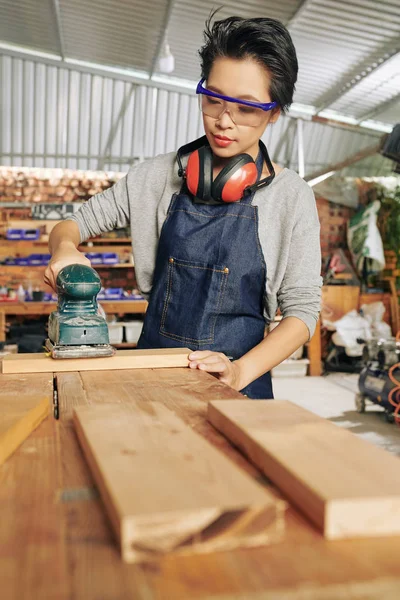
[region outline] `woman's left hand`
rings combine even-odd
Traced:
[[[238,362],[233,362],[223,353],[207,351],[198,351],[190,353],[189,357],[189,367],[194,368],[211,373],[215,376],[222,382],[238,391],[242,388],[240,381],[241,377],[240,368]]]

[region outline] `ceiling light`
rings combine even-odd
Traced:
[[[159,68],[160,72],[168,74],[173,72],[175,67],[175,60],[173,55],[171,52],[169,44],[165,43],[163,51],[159,59]]]

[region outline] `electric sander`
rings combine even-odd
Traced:
[[[101,281],[97,272],[90,267],[79,264],[72,264],[60,270],[56,280],[56,289],[58,296],[58,310],[50,314],[48,325],[48,332],[49,338],[46,342],[46,348],[54,359],[104,357],[112,356],[116,351],[109,343],[109,335],[106,320],[100,315],[97,300],[97,296],[101,289]]]

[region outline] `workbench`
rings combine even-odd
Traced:
[[[354,600],[398,600],[400,587],[399,559],[400,553],[400,538],[368,539],[328,542],[292,507],[286,513],[286,527],[281,540],[263,547],[210,554],[185,556],[166,556],[158,567],[126,565],[122,561],[104,510],[77,440],[71,418],[74,407],[91,403],[129,403],[133,398],[161,402],[265,486],[269,483],[206,420],[206,400],[242,397],[204,372],[178,368],[174,369],[110,371],[60,374],[56,376],[61,419],[47,418],[0,468],[0,500],[1,516],[0,539],[0,568],[1,596],[6,600],[54,599],[117,600],[207,600]],[[52,396],[53,374],[0,375],[0,398],[14,394],[23,386],[34,387],[37,393]]]

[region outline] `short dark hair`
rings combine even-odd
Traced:
[[[287,110],[292,102],[298,70],[298,63],[295,49],[290,34],[286,28],[280,21],[269,18],[259,18],[245,19],[234,16],[211,23],[215,11],[207,21],[204,36],[205,43],[199,51],[201,62],[201,73],[203,78],[208,79],[214,60],[219,57],[225,57],[237,59],[251,58],[255,60],[269,72],[271,79],[270,90],[271,100],[278,103],[283,112]]]

